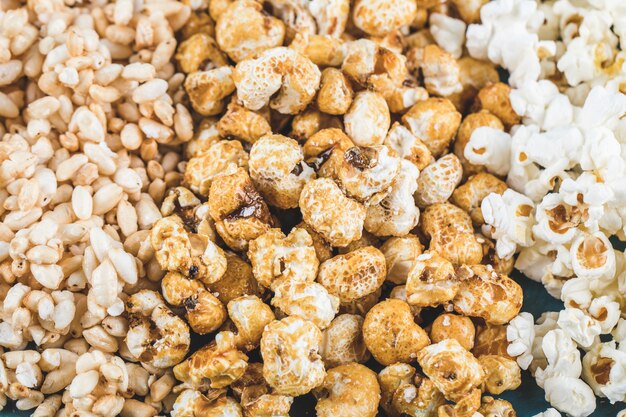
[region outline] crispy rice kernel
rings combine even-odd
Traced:
[[[255,239],[270,228],[271,222],[269,210],[264,200],[254,187],[253,183],[245,169],[241,168],[229,169],[221,175],[214,178],[210,187],[209,196],[209,211],[216,224],[216,228],[219,234],[228,246],[235,250],[242,250],[246,249],[249,241]]]
[[[407,363],[415,360],[415,354],[430,343],[428,336],[424,330],[413,321],[413,315],[407,303],[397,299],[388,299],[377,304],[367,313],[363,325],[363,336],[366,346],[376,360],[383,365],[390,365],[397,362]]]
[[[430,333],[430,338],[433,343],[437,343],[447,339],[456,339],[462,347],[469,351],[473,348],[474,344],[476,330],[474,325],[468,317],[445,313],[437,317],[431,326]]]
[[[188,358],[178,365],[174,367],[174,375],[180,381],[196,389],[205,390],[209,388],[223,388],[228,386],[243,375],[248,365],[248,357],[237,349],[235,345],[235,337],[233,333],[227,331],[216,334],[214,341],[203,347],[195,352]]]
[[[366,211],[365,207],[356,201],[346,197],[333,180],[326,178],[318,178],[307,183],[304,187],[300,196],[299,204],[305,222],[324,237],[332,246],[342,247],[361,237]]]
[[[126,312],[129,317],[129,329],[124,340],[130,353],[139,360],[158,368],[165,368],[173,366],[183,360],[190,347],[190,333],[186,323],[172,312],[165,304],[163,299],[156,291],[142,290],[129,297],[126,303]]]
[[[418,256],[412,268],[409,272],[406,284],[407,302],[413,306],[422,307],[433,307],[453,300],[459,289],[460,285],[456,277],[455,271],[451,262],[436,252],[428,251]]]
[[[300,194],[306,182],[315,177],[315,171],[304,162],[304,154],[296,141],[281,135],[269,135],[261,138],[254,143],[250,151],[249,171],[254,184],[270,205],[283,209],[297,208]]]
[[[437,203],[430,205],[422,212],[420,225],[420,229],[426,237],[431,238],[438,232],[449,226],[455,226],[459,231],[473,232],[471,219],[467,212],[453,204],[446,202],[442,203]]]
[[[434,157],[437,158],[444,154],[448,148],[456,134],[461,122],[462,116],[448,99],[442,98],[428,98],[430,99],[418,102],[409,109],[402,117],[403,124],[418,138],[426,145]]]
[[[455,311],[468,316],[480,317],[490,324],[503,324],[508,322],[517,315],[521,308],[523,299],[523,294],[521,286],[507,276],[496,273],[490,266],[481,265],[463,266],[457,273],[460,277],[459,290],[453,301]]]
[[[365,345],[362,333],[363,317],[353,314],[341,314],[335,318],[323,332],[323,340],[320,349],[320,353],[325,364],[328,369],[354,362],[363,363],[369,359],[370,354]]]
[[[477,226],[484,224],[484,219],[482,214],[481,205],[483,199],[488,195],[492,193],[501,194],[509,187],[503,181],[488,173],[483,172],[472,176],[462,185],[457,188],[452,194],[451,201],[464,210],[471,216],[473,223]]]
[[[263,376],[276,393],[292,396],[304,395],[322,384],[326,374],[323,362],[318,352],[322,341],[322,333],[314,324],[294,316],[271,322],[266,327],[261,340],[261,354],[263,358]]]
[[[454,154],[458,157],[462,164],[465,175],[470,176],[484,171],[485,170],[484,166],[471,164],[464,155],[465,149],[469,141],[474,130],[480,127],[489,127],[500,130],[504,130],[504,126],[500,120],[490,112],[487,110],[482,110],[477,113],[472,113],[465,117],[461,123],[453,148]]]
[[[263,12],[262,3],[251,0],[238,0],[231,3],[219,16],[216,23],[216,40],[222,50],[235,62],[239,62],[255,54],[261,53],[265,50],[282,45],[285,35],[285,25],[281,20]]]
[[[254,276],[260,285],[266,288],[272,288],[280,282],[313,282],[317,274],[319,262],[316,255],[311,236],[304,229],[294,228],[286,237],[280,229],[271,229],[256,239],[250,242],[248,257],[252,264]]]
[[[423,371],[448,400],[458,402],[482,384],[485,377],[485,372],[477,359],[454,339],[446,339],[446,340],[433,344],[424,348],[417,353],[417,359]]]
[[[346,254],[338,255],[326,261],[320,265],[317,281],[325,287],[332,294],[338,296],[342,304],[351,302],[369,295],[373,293],[381,287],[386,275],[386,264],[384,256],[378,249],[368,246]]]
[[[483,355],[478,358],[486,373],[483,390],[494,395],[498,395],[507,390],[516,390],[521,384],[521,369],[515,360],[503,356],[493,355]]]
[[[349,363],[328,370],[322,385],[314,390],[314,394],[317,399],[316,411],[318,417],[376,417],[380,398],[380,389],[376,375],[373,371],[363,365],[356,363]]]

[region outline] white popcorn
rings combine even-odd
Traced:
[[[518,364],[524,370],[528,369],[533,358],[531,352],[535,336],[534,325],[534,318],[530,313],[522,312],[512,320],[507,327],[507,339],[510,343],[507,349],[507,353],[512,356],[515,357]]]
[[[472,163],[478,165],[483,165],[491,172],[498,175],[504,175],[510,170],[510,158],[509,160],[511,141],[511,136],[503,131],[489,127],[484,126],[474,130],[469,141],[466,146],[464,152],[464,156]]]
[[[614,341],[596,345],[593,349],[586,353],[583,359],[583,378],[591,387],[594,391],[596,395],[607,398],[613,403],[626,400],[626,352],[616,349],[616,343]]]
[[[585,417],[593,413],[596,407],[596,403],[594,394],[591,388],[581,380],[577,378],[558,376],[546,380],[544,386],[546,400],[559,411],[566,413],[572,417]]]
[[[605,235],[601,232],[597,232],[589,235],[580,234],[573,242],[570,249],[572,268],[575,274],[579,277],[590,279],[611,279],[615,276],[616,267],[615,254],[611,244]]]
[[[577,308],[566,308],[559,313],[558,326],[572,339],[578,343],[581,347],[590,347],[595,341],[597,336],[601,334],[602,330],[599,323],[595,320],[587,315],[581,310]]]
[[[608,296],[601,296],[594,299],[593,300],[588,310],[589,314],[594,318],[601,328],[601,334],[607,334],[611,332],[620,318],[620,306],[618,302],[614,301]]]
[[[549,408],[545,411],[540,413],[533,416],[534,417],[561,417],[561,415],[556,409],[552,408]]]
[[[457,59],[462,56],[465,39],[466,25],[462,20],[456,19],[440,13],[434,13],[430,15],[430,31],[433,37],[439,46],[451,54]]]
[[[482,200],[481,208],[485,223],[483,227],[483,233],[497,240],[496,247],[496,251],[499,257],[504,258],[511,257],[515,252],[518,246],[527,247],[533,243],[531,231],[531,225],[533,221],[533,203],[529,198],[511,189],[507,189],[502,195],[492,193]]]
[[[547,363],[545,367],[540,367],[535,370],[535,377],[539,386],[543,388],[545,381],[551,378],[559,376],[578,378],[582,371],[582,365],[579,352],[575,343],[562,329],[556,329],[548,332],[543,338],[542,343],[542,347]]]
[[[590,289],[591,282],[583,278],[574,278],[566,281],[563,285],[561,292],[561,298],[566,307],[570,307],[587,309],[591,304],[593,295]]]

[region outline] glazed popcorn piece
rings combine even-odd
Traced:
[[[412,268],[416,259],[423,251],[423,247],[419,239],[414,235],[409,234],[403,237],[393,237],[387,240],[379,249],[385,257],[387,269],[386,281],[389,281],[395,284],[404,284],[407,280],[409,272]]]
[[[470,114],[464,118],[460,125],[453,148],[454,153],[460,160],[463,166],[464,174],[469,175],[476,174],[485,170],[485,166],[472,164],[465,156],[465,150],[472,137],[474,131],[482,127],[488,127],[495,130],[504,131],[504,126],[498,118],[487,110],[482,110],[478,112]],[[506,140],[507,136],[496,136],[497,139],[502,139]],[[490,130],[489,132],[494,132]]]
[[[323,363],[318,353],[322,340],[322,332],[312,323],[297,317],[288,317],[281,320],[272,322],[265,328],[261,342],[261,354],[263,358],[263,375],[266,380],[279,394],[292,396],[305,394],[322,384],[326,375]]]
[[[415,368],[410,365],[402,363],[398,363],[387,366],[379,373],[378,378],[381,390],[381,406],[388,416],[398,417],[404,414],[409,415],[435,415],[439,406],[445,403],[445,399],[441,393],[435,386],[431,380],[416,372]]]
[[[354,146],[352,141],[341,129],[335,128],[321,129],[306,140],[303,147],[303,151],[308,164],[311,164],[317,172],[318,177],[325,177],[336,178],[341,165],[343,162],[343,155],[346,150]]]
[[[216,115],[222,112],[226,104],[224,99],[231,94],[235,89],[235,85],[232,76],[233,71],[232,67],[224,66],[213,70],[194,72],[188,75],[184,85],[194,110],[205,116],[211,116]]]
[[[414,18],[417,10],[415,2],[409,1],[402,1],[398,3],[391,4],[383,0],[371,2],[363,1],[359,1],[354,4],[352,10],[352,19],[357,27],[370,35],[377,36],[383,36],[392,30],[397,29],[410,23]]]
[[[358,240],[361,236],[366,213],[365,207],[359,203],[345,196],[332,179],[321,178],[308,182],[303,188],[299,201],[304,221],[334,246],[344,247],[354,240]]]
[[[323,340],[320,349],[320,354],[327,368],[330,369],[340,365],[345,365],[353,362],[364,363],[370,357],[370,353],[367,349],[362,336],[363,317],[355,314],[341,314],[334,318],[328,327],[323,332]]]
[[[317,105],[322,112],[333,115],[341,115],[346,113],[350,107],[353,99],[353,90],[350,82],[340,70],[333,68],[328,68],[322,71],[320,86],[316,100]]]
[[[381,145],[386,136],[390,126],[390,117],[387,103],[381,95],[374,92],[364,91],[356,94],[349,109],[344,116],[345,131],[355,144],[361,146]]]
[[[311,322],[323,331],[332,321],[339,308],[339,298],[329,293],[325,287],[317,283],[304,283],[296,282],[282,281],[273,286],[274,296],[271,303],[281,312],[290,316],[298,316]]]
[[[293,397],[277,394],[269,386],[263,376],[263,365],[260,363],[250,363],[243,376],[232,384],[232,388],[235,395],[239,400],[246,416],[260,417],[269,415],[280,417],[288,417],[291,406],[293,402]]]
[[[449,100],[441,98],[430,98],[424,101],[420,101],[410,108],[408,112],[403,115],[402,120],[403,124],[419,139],[426,145],[435,158],[441,157],[452,141],[461,122],[461,114],[457,112],[453,105]]]
[[[390,365],[397,362],[409,362],[415,359],[415,353],[429,344],[429,339],[425,331],[417,324],[413,322],[413,317],[408,303],[395,299],[388,299],[377,304],[366,314],[363,326],[363,336],[366,346],[376,360],[383,365]]]
[[[260,53],[257,58],[249,58],[238,63],[233,74],[233,79],[237,88],[237,94],[244,106],[251,110],[258,110],[269,103],[271,108],[283,114],[294,114],[302,110],[311,102],[319,85],[321,74],[318,68],[307,58],[291,49],[278,47]]]
[[[459,277],[459,289],[453,301],[455,311],[470,316],[481,317],[487,322],[493,324],[503,324],[508,322],[518,314],[522,305],[523,294],[520,286],[507,276],[496,273],[490,266],[477,265],[463,267],[457,273]]]
[[[431,238],[438,232],[449,226],[454,226],[457,230],[469,232],[473,231],[471,219],[465,211],[453,204],[445,202],[443,203],[436,203],[428,206],[423,212],[421,218],[420,229],[426,237]]]
[[[372,417],[376,416],[380,397],[380,389],[376,375],[373,371],[363,365],[355,363],[345,364],[328,370],[322,385],[315,389],[314,394],[318,400],[316,406],[316,412],[318,416],[358,416]]]
[[[433,321],[429,334],[430,338],[433,343],[438,343],[447,339],[455,339],[464,348],[470,352],[474,346],[474,342],[476,330],[471,320],[467,317],[445,313],[439,316]]]
[[[457,188],[453,193],[451,197],[452,202],[470,214],[472,220],[475,225],[481,225],[485,223],[481,207],[483,200],[492,193],[502,195],[507,189],[507,185],[502,181],[496,177],[488,173],[478,173],[469,177],[465,183]]]
[[[433,157],[428,147],[416,136],[407,128],[396,121],[391,127],[383,144],[395,152],[396,156],[406,159],[416,165],[418,169],[422,170],[432,162],[434,161]]]
[[[520,368],[515,361],[505,357],[496,355],[482,355],[478,359],[486,373],[486,378],[484,382],[484,386],[486,391],[492,394],[497,395],[507,390],[515,390],[521,385],[521,372]]]
[[[332,294],[338,296],[341,303],[349,303],[370,295],[381,287],[386,277],[386,264],[384,255],[377,249],[371,246],[367,246],[355,250],[346,254],[338,255],[326,261],[320,265],[317,281],[321,284]]]
[[[305,283],[314,281],[317,274],[319,263],[313,245],[313,240],[306,230],[299,228],[294,228],[287,237],[278,229],[271,229],[251,242],[247,256],[251,260],[254,276],[260,285],[267,288],[271,288],[282,283],[291,283],[300,282]]]
[[[458,280],[452,263],[438,253],[428,251],[418,256],[407,278],[406,286],[407,302],[413,306],[424,307],[433,307],[453,300],[456,296],[460,288],[460,284]]]
[[[442,157],[422,170],[417,183],[418,187],[415,195],[415,199],[418,206],[423,207],[434,204],[446,202],[452,194],[456,186],[460,183],[462,176],[462,168],[459,159],[451,153]]]

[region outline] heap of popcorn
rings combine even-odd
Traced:
[[[169,0],[0,0],[0,410],[29,410],[34,417],[278,417],[310,413],[330,417],[516,417],[512,403],[493,397],[520,387],[522,370],[530,371],[552,407],[537,417],[591,416],[600,396],[613,403],[626,401],[626,287],[626,256],[612,247],[626,231],[626,68],[626,3],[619,0]],[[523,285],[508,277],[515,268],[563,301],[565,309],[536,317],[522,311]],[[308,395],[312,411],[293,402]]]

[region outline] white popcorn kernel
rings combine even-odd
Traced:
[[[533,358],[532,351],[533,341],[535,337],[534,324],[534,318],[530,313],[522,312],[512,320],[507,327],[507,339],[510,343],[507,349],[507,353],[512,356],[515,357],[518,364],[524,370],[528,369]]]
[[[581,380],[577,378],[558,376],[547,380],[544,385],[546,400],[557,409],[573,417],[587,417],[595,411],[596,405],[595,397],[591,388]]]
[[[566,334],[583,347],[590,347],[601,333],[601,327],[594,319],[586,315],[582,310],[575,308],[566,308],[559,313],[558,324],[559,326]]]
[[[483,126],[474,130],[468,143],[464,151],[464,156],[472,163],[478,165],[483,165],[491,172],[498,175],[504,175],[509,171],[511,136],[503,131],[489,127]]]
[[[452,18],[444,14],[438,13],[434,13],[430,15],[430,31],[438,45],[451,54],[457,59],[461,57],[463,52],[463,47],[465,40],[466,24],[461,20]]]

